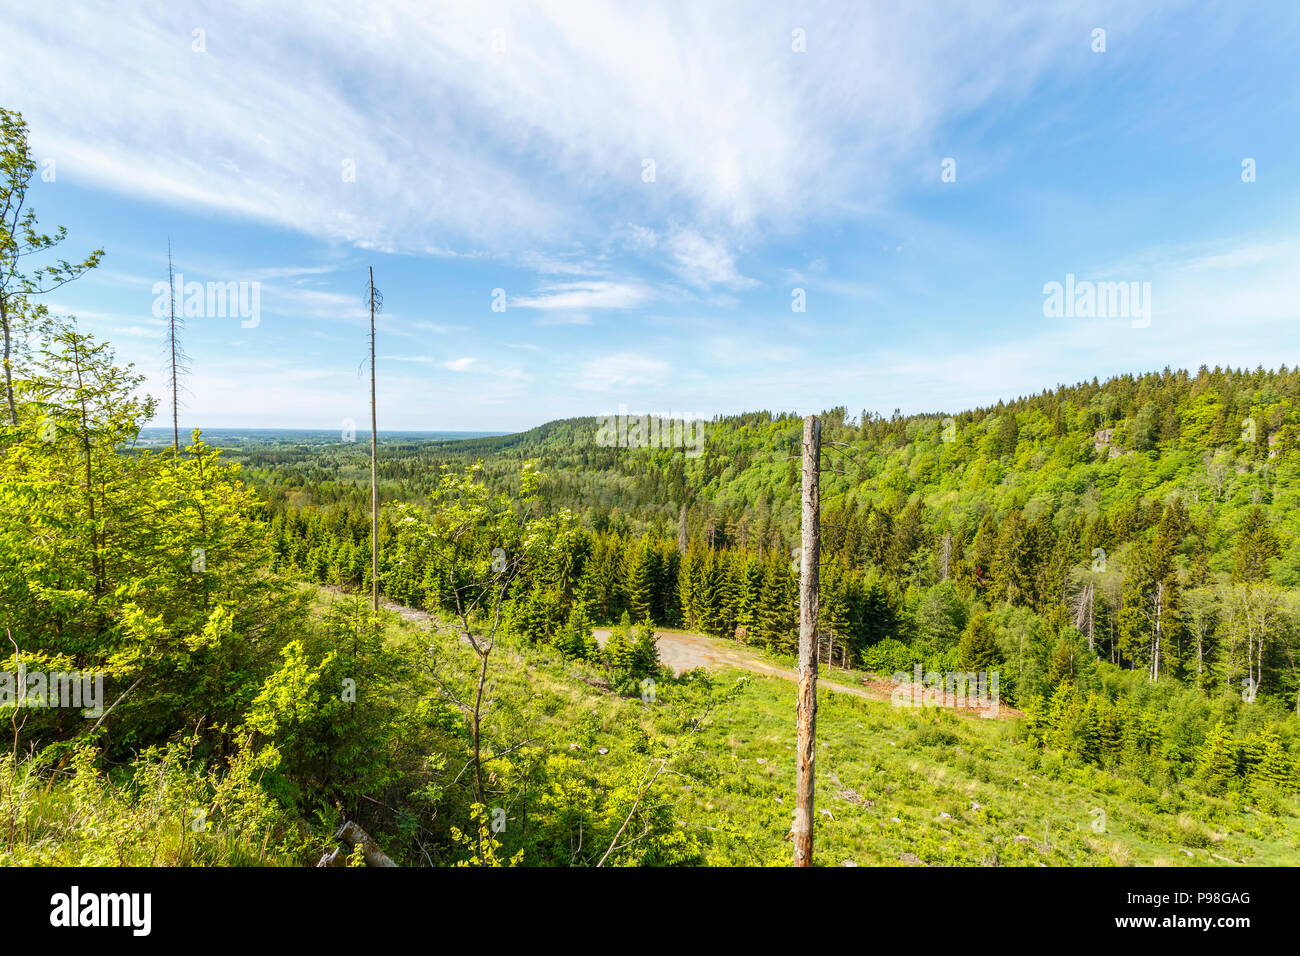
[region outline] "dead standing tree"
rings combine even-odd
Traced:
[[[816,654],[819,601],[820,492],[819,483],[821,435],[819,418],[809,415],[804,421],[802,449],[802,495],[800,577],[800,619],[797,708],[796,787],[796,805],[793,829],[793,861],[795,866],[812,866],[813,833],[817,660]]]
[[[175,282],[171,246],[168,240],[169,304],[169,316],[165,344],[170,354],[169,364],[171,401],[173,417],[173,453],[179,453],[179,413],[180,395],[182,388],[182,376],[189,372],[188,359],[180,340],[179,331],[184,328],[184,319],[176,315],[175,300]]]
[[[372,525],[371,546],[372,610],[377,613],[379,608],[378,557],[378,499],[377,476],[377,414],[376,391],[375,336],[375,315],[377,310],[382,307],[382,295],[375,289],[373,279],[373,267],[369,267],[368,293],[370,316],[371,413],[371,485]]]

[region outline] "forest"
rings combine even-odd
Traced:
[[[9,746],[0,751],[0,863],[346,865],[723,865],[785,862],[791,685],[778,678],[704,668],[675,673],[661,662],[655,635],[686,631],[788,665],[798,636],[799,416],[765,411],[713,418],[698,458],[670,448],[607,448],[594,417],[551,422],[521,434],[450,441],[391,436],[378,435],[378,552],[373,554],[369,443],[272,441],[213,448],[198,429],[161,448],[140,443],[140,431],[171,409],[141,391],[139,374],[42,297],[98,266],[102,251],[30,270],[25,259],[65,244],[64,231],[44,234],[25,195],[35,169],[19,115],[0,111],[6,150],[0,193],[0,305],[5,351],[4,425],[0,426],[0,658]],[[1048,389],[989,407],[921,415],[823,412],[820,664],[838,681],[862,684],[913,672],[996,672],[1013,720],[998,722],[826,695],[827,787],[843,821],[827,822],[828,862],[1083,863],[1167,862],[1181,851],[1238,863],[1300,860],[1300,666],[1300,369],[1167,369]],[[102,674],[103,706],[93,716],[23,697],[22,675]],[[339,855],[337,833],[349,823],[368,834]],[[1090,826],[1097,806],[1110,806],[1111,831]],[[1046,816],[1062,833],[1030,839]]]

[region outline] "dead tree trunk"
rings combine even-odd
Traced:
[[[330,852],[325,854],[318,863],[316,867],[346,867],[350,850],[360,845],[366,865],[370,867],[396,867],[395,863],[384,853],[362,828],[353,822],[347,821],[340,828],[334,836],[340,845]]]
[[[800,621],[797,712],[796,805],[793,829],[793,861],[795,866],[811,866],[813,853],[813,831],[817,662],[816,653],[819,600],[819,508],[820,423],[815,415],[805,418],[802,446],[802,507],[801,526],[802,544],[800,568]]]
[[[371,378],[371,449],[372,549],[371,557],[372,569],[372,610],[377,613],[379,609],[378,556],[378,501],[377,478],[377,417],[376,394],[375,341],[375,324],[376,296],[373,281],[373,267],[369,268],[370,340]]]
[[[175,283],[172,254],[169,239],[168,244],[169,295],[169,321],[167,335],[167,342],[170,352],[171,391],[173,426],[173,453],[179,454],[179,401],[180,365],[184,358],[184,354],[178,339],[178,321],[175,308]]]

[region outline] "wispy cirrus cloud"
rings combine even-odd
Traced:
[[[608,309],[627,309],[636,307],[650,300],[653,296],[652,290],[642,284],[597,280],[545,284],[540,291],[532,295],[518,297],[510,301],[510,306],[551,311],[579,312],[583,310]]]
[[[426,6],[397,2],[348,3],[338,0],[211,8],[183,3],[121,7],[107,17],[98,3],[28,4],[10,13],[0,93],[26,111],[40,152],[57,157],[61,176],[137,196],[271,223],[372,249],[433,255],[534,254],[554,271],[580,274],[583,265],[538,244],[558,234],[604,240],[628,221],[690,224],[669,251],[698,281],[738,282],[739,272],[716,243],[764,228],[791,231],[810,218],[873,200],[861,183],[887,183],[900,159],[923,147],[940,123],[1000,94],[1021,92],[1077,38],[1059,25],[1067,5],[1027,8],[1008,2],[960,8],[927,3],[855,8],[825,2],[790,11],[735,0],[671,12],[611,2],[514,4],[499,0]],[[1119,4],[1105,4],[1112,25],[1132,19]],[[791,36],[795,24],[806,35],[806,52],[794,53]],[[22,78],[41,75],[39,97]],[[654,161],[653,182],[643,178],[646,159]]]
[[[730,288],[740,288],[757,284],[754,280],[741,275],[737,269],[735,255],[720,238],[708,237],[692,229],[676,229],[667,240],[667,248],[670,254],[673,267],[686,281],[695,286],[706,287],[718,285]]]

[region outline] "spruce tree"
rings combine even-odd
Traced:
[[[977,611],[970,619],[959,643],[959,657],[961,669],[967,672],[990,672],[996,669],[1001,659],[1001,654],[986,615],[983,611]]]
[[[659,657],[654,626],[649,623],[644,623],[637,626],[635,630],[636,635],[630,649],[631,668],[634,675],[640,677],[654,676],[659,670]]]
[[[654,572],[653,563],[653,556],[648,539],[636,543],[629,538],[625,560],[627,570],[624,585],[627,609],[633,621],[638,622],[650,620],[653,597]]]
[[[1269,563],[1282,553],[1279,540],[1262,508],[1256,506],[1248,514],[1238,535],[1234,551],[1233,583],[1258,582],[1268,579]]]
[[[630,636],[632,628],[628,613],[626,611],[618,625],[612,628],[610,636],[606,643],[604,650],[607,667],[617,674],[629,674],[632,670],[634,661],[632,643]]]

